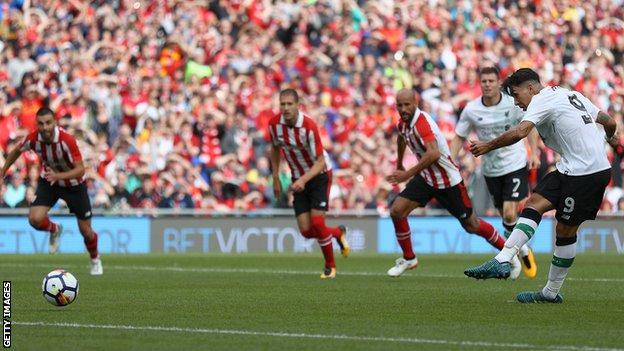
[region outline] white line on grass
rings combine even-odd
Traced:
[[[314,275],[319,272],[314,271],[290,270],[261,269],[247,268],[209,268],[197,267],[193,268],[187,267],[157,266],[134,266],[108,265],[104,264],[105,269],[139,271],[159,271],[178,272],[201,273],[214,273],[273,274],[296,275]],[[624,278],[582,278],[568,277],[566,281],[597,282],[609,282],[624,283]],[[387,273],[377,272],[339,271],[338,275],[351,276],[387,276]],[[434,278],[443,278],[466,279],[465,275],[433,274],[414,273],[413,277]],[[19,264],[8,263],[4,264],[0,264],[0,267],[4,266],[9,267],[50,267],[50,264]],[[77,265],[66,265],[66,267],[73,267]]]
[[[232,335],[255,336],[262,336],[284,338],[317,339],[345,340],[371,342],[388,342],[418,344],[426,344],[449,345],[467,347],[478,347],[514,349],[541,349],[571,351],[624,351],[624,349],[592,347],[588,346],[556,345],[543,345],[520,343],[503,343],[476,341],[458,341],[438,339],[429,339],[393,337],[375,337],[344,335],[271,332],[244,330],[212,329],[157,326],[106,325],[69,323],[27,322],[22,322],[14,321],[13,325],[73,328],[98,329],[123,330],[154,331],[189,333]]]

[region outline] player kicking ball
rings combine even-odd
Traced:
[[[562,303],[563,299],[560,290],[576,255],[577,230],[582,222],[595,219],[611,176],[611,168],[605,152],[605,132],[608,143],[614,143],[617,123],[607,114],[601,111],[588,99],[580,93],[559,87],[545,87],[541,85],[538,73],[524,67],[508,77],[503,84],[503,91],[514,97],[515,104],[526,111],[521,123],[490,142],[472,141],[470,149],[475,156],[483,155],[493,150],[518,142],[536,128],[545,144],[562,156],[555,169],[541,180],[528,200],[515,227],[500,253],[482,265],[464,270],[466,275],[477,279],[504,278],[510,275],[510,260],[517,255],[519,248],[530,240],[538,226],[544,213],[556,209],[556,242],[546,285],[539,291],[522,292],[516,296],[520,303]],[[598,127],[599,123],[604,129]]]

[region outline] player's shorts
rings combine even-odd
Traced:
[[[399,196],[418,203],[423,206],[427,204],[433,197],[452,215],[461,221],[467,219],[473,213],[472,205],[463,181],[456,185],[448,188],[438,189],[428,185],[422,176],[416,174],[408,183],[405,189],[399,195]]]
[[[294,202],[293,204],[295,212],[297,216],[303,213],[310,212],[312,209],[324,211],[328,211],[328,201],[332,178],[332,171],[327,171],[329,172],[319,174],[308,181],[302,191],[294,193]],[[294,178],[293,182],[297,180]]]
[[[572,176],[563,174],[556,170],[549,173],[539,182],[534,191],[542,196],[552,203],[556,210],[556,219],[560,222],[567,225],[574,226],[578,225],[587,220],[594,220],[602,202],[605,190],[611,178],[611,168],[591,174],[579,176]]]
[[[528,171],[526,167],[525,167],[501,176],[493,177],[489,177],[485,176],[485,180],[487,185],[488,190],[494,200],[494,204],[497,209],[502,209],[503,205],[503,202],[508,201],[516,202],[520,201],[528,196],[529,185],[528,182]]]
[[[56,185],[51,185],[46,179],[39,179],[35,195],[35,199],[30,206],[43,206],[52,207],[55,205],[59,198],[65,201],[71,213],[74,213],[77,218],[83,220],[91,218],[92,214],[92,210],[90,200],[88,194],[86,185],[82,183],[76,186],[64,187]]]

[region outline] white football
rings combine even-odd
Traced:
[[[77,297],[79,290],[79,285],[78,281],[73,274],[62,269],[55,269],[46,275],[43,280],[42,287],[42,292],[45,299],[52,304],[56,306],[66,306],[73,302]]]

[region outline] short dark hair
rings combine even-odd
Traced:
[[[529,68],[521,68],[505,79],[502,85],[501,90],[506,94],[512,96],[512,88],[520,85],[525,82],[534,81],[540,84],[540,79],[538,74],[533,70]]]
[[[47,107],[41,107],[36,113],[36,117],[41,117],[39,116],[47,115],[49,114],[53,116],[55,115],[54,111]]]
[[[291,88],[288,88],[281,91],[279,97],[280,95],[280,98],[284,96],[288,96],[289,95],[294,97],[295,101],[295,102],[299,102],[299,98],[298,94],[296,90]]]
[[[481,67],[478,71],[478,75],[481,76],[485,74],[494,74],[498,77],[500,77],[500,71],[498,67],[494,65],[490,66]]]

